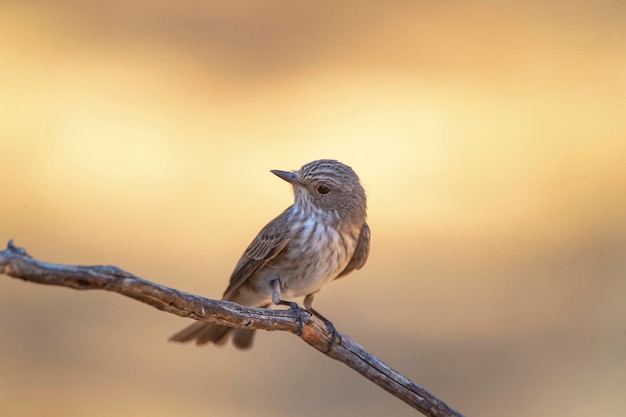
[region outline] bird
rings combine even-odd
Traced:
[[[249,306],[267,308],[273,304],[297,306],[292,300],[303,297],[303,308],[329,322],[313,308],[313,300],[324,285],[363,267],[368,258],[370,247],[370,229],[366,221],[367,213],[367,200],[365,191],[358,176],[351,167],[333,159],[320,159],[305,164],[298,170],[291,171],[271,170],[271,172],[291,185],[294,193],[294,203],[263,227],[247,248],[236,265],[222,299]],[[250,349],[253,344],[255,330],[231,327],[198,321],[172,335],[168,340],[182,343],[194,341],[199,346],[209,344],[224,345],[232,334],[233,345],[240,349]]]

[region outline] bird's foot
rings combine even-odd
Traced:
[[[305,320],[307,319],[306,314],[307,316],[308,311],[300,306],[296,302],[280,300],[275,304],[289,306],[289,310],[294,312],[298,319],[298,328],[297,335],[300,336],[302,335]]]
[[[309,312],[324,322],[324,323],[331,332],[331,339],[329,344],[328,349],[325,353],[329,353],[332,349],[339,338],[340,341],[340,337],[333,323],[312,307],[308,309]]]

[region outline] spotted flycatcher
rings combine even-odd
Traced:
[[[312,313],[320,315],[311,307],[315,296],[326,283],[344,276],[365,264],[369,253],[370,231],[366,221],[366,195],[357,175],[350,167],[335,160],[317,160],[304,165],[300,170],[289,172],[276,170],[270,171],[291,184],[294,191],[295,203],[266,225],[247,248],[233,271],[223,299],[245,305],[265,308],[273,304],[290,304],[284,300],[304,297],[303,306]],[[170,340],[178,342],[196,341],[197,346],[212,343],[220,345],[225,343],[232,331],[234,346],[243,349],[250,348],[253,343],[254,329],[236,329],[204,322],[195,322],[172,336]]]

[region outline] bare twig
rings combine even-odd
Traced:
[[[312,315],[303,316],[292,310],[275,310],[249,307],[230,302],[208,299],[153,283],[113,266],[77,266],[46,263],[33,259],[24,249],[14,246],[10,240],[6,250],[0,251],[0,273],[13,277],[40,284],[63,286],[81,290],[100,289],[118,293],[137,300],[169,313],[202,321],[240,328],[288,331],[298,335],[303,340],[322,353],[345,364],[425,415],[433,417],[463,416],[426,390],[384,364],[347,336],[337,332],[334,344],[330,342],[334,332],[323,321]]]

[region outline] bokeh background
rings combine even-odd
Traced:
[[[316,158],[336,158],[354,167],[368,189],[372,247],[367,267],[325,288],[315,304],[338,327],[376,355],[468,416],[623,416],[626,412],[626,3],[622,1],[315,1],[19,1],[0,2],[0,241],[12,238],[40,260],[74,264],[112,264],[164,285],[211,297],[220,297],[238,257],[259,229],[293,201],[289,187],[270,173],[269,169],[295,169]],[[289,334],[260,333],[254,351],[175,345],[165,339],[188,321],[113,294],[43,287],[0,276],[0,414],[8,416],[320,416],[410,416],[415,411],[344,366],[322,356]]]

